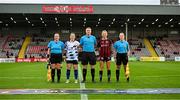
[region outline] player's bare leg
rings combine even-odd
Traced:
[[[54,82],[55,71],[56,65],[54,64],[52,64],[51,75],[52,82]]]
[[[60,82],[61,70],[61,64],[57,63],[59,64],[56,64],[57,74],[57,82],[59,83]]]
[[[104,62],[102,61],[100,61],[100,69],[99,74],[100,82],[102,82],[103,71],[104,67]]]
[[[82,82],[83,84],[86,80],[87,69],[87,65],[83,65],[83,78]]]
[[[108,82],[110,82],[111,76],[110,63],[112,62],[108,61],[106,62],[107,72]]]
[[[74,73],[75,83],[78,83],[78,65],[76,64],[73,65],[74,69]]]
[[[92,82],[95,83],[95,65],[89,65],[91,66],[91,70]]]
[[[64,83],[69,83],[70,72],[71,66],[73,64],[67,64],[66,68],[67,66],[66,75],[66,82]]]
[[[117,65],[116,70],[116,81],[119,82],[120,70],[120,65]]]
[[[129,68],[128,64],[126,65],[124,65],[125,76],[127,80],[127,82],[129,82],[130,74]]]

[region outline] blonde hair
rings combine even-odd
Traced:
[[[71,34],[70,32],[70,36],[73,35],[74,35],[76,34],[72,32]]]
[[[119,35],[124,34],[122,35],[126,35],[122,32],[120,33],[119,34]]]
[[[107,30],[102,30],[102,32],[107,32],[108,34]]]
[[[70,33],[70,36],[69,37],[71,41],[71,36],[75,35],[74,36],[74,40],[76,37],[75,33]]]
[[[93,29],[90,27],[86,27],[86,29]]]

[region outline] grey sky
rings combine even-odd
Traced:
[[[130,4],[135,5],[158,5],[160,4],[160,0],[0,0],[0,3],[37,3],[52,4],[113,4],[124,5],[128,4],[132,5]]]

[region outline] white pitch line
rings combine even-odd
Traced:
[[[82,71],[80,65],[78,65],[78,73],[79,77],[80,89],[87,89],[85,87],[85,83],[81,83],[81,82],[83,79],[82,75]],[[81,100],[88,100],[88,98],[87,94],[81,94]]]

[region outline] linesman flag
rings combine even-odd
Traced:
[[[49,82],[51,79],[51,65],[48,61],[47,68],[47,81]]]
[[[129,65],[128,63],[127,66],[125,68],[125,75],[127,79],[130,75],[129,66]]]

